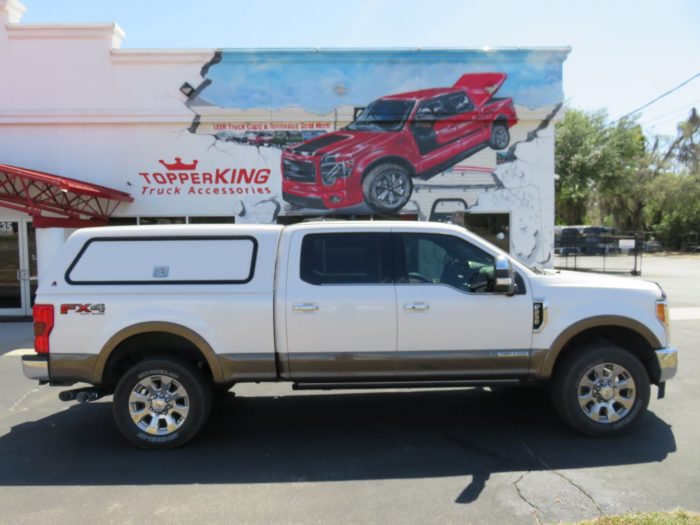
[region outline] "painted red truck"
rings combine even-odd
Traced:
[[[354,206],[365,202],[375,211],[385,213],[397,211],[407,203],[412,193],[414,177],[427,178],[443,171],[487,146],[497,150],[505,149],[510,141],[510,128],[518,122],[512,98],[497,98],[493,96],[508,77],[503,73],[464,74],[452,87],[427,89],[383,97],[370,103],[353,123],[342,129],[304,142],[285,150],[282,156],[282,177],[283,199],[291,204],[305,208],[334,209]]]

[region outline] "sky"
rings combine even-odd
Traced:
[[[121,48],[296,48],[319,47],[344,48],[393,48],[572,47],[571,53],[564,63],[564,94],[567,105],[587,110],[607,109],[611,121],[623,116],[700,72],[700,0],[502,0],[495,2],[468,0],[307,0],[292,2],[288,0],[231,0],[224,2],[213,0],[73,0],[61,2],[54,0],[22,0],[27,9],[22,23],[65,23],[116,22],[127,34]],[[688,115],[692,107],[700,107],[700,77],[641,112],[639,120],[649,134],[674,135],[677,121]]]
[[[414,50],[405,51],[313,52],[302,52],[298,55],[280,54],[274,52],[230,53],[224,49],[221,61],[209,68],[205,77],[212,82],[200,93],[203,99],[220,107],[247,109],[254,108],[277,109],[298,106],[317,114],[325,114],[340,106],[361,107],[380,97],[430,88],[452,87],[456,82],[463,82],[465,87],[494,86],[495,80],[488,77],[485,81],[478,73],[503,73],[504,79],[495,96],[512,98],[515,104],[533,109],[552,107],[559,103],[562,95],[561,61],[567,53],[560,51],[490,51],[485,61],[483,51],[436,51]],[[270,60],[275,64],[284,61],[283,67],[271,67]]]

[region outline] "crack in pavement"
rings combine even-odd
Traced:
[[[536,455],[522,438],[520,438],[521,443],[529,455],[538,462],[548,471],[558,476],[563,479],[587,497],[593,504],[600,516],[605,514],[604,512],[594,497],[581,486],[564,474],[550,467],[545,460]]]
[[[26,393],[9,408],[8,412],[15,412],[16,408],[27,398],[32,394],[38,392],[43,389],[44,389],[49,385],[44,385],[36,388]]]
[[[526,475],[530,474],[531,470],[526,472],[522,473],[518,479],[512,483],[519,497],[523,501],[533,509],[533,516],[537,524],[539,525],[542,523],[538,516],[538,512],[542,515],[542,510],[536,505],[525,497],[520,488],[519,483],[524,479]]]

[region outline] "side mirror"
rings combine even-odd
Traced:
[[[502,293],[510,296],[514,295],[517,289],[514,272],[510,260],[506,257],[502,255],[496,256],[495,265],[495,272],[494,276],[495,280],[494,287],[494,292],[498,293]]]

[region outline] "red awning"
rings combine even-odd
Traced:
[[[133,202],[133,197],[127,193],[102,186],[33,170],[0,164],[0,206],[22,211],[32,215],[35,227],[79,227],[103,225],[121,202]],[[42,212],[49,212],[51,216],[42,215]]]

